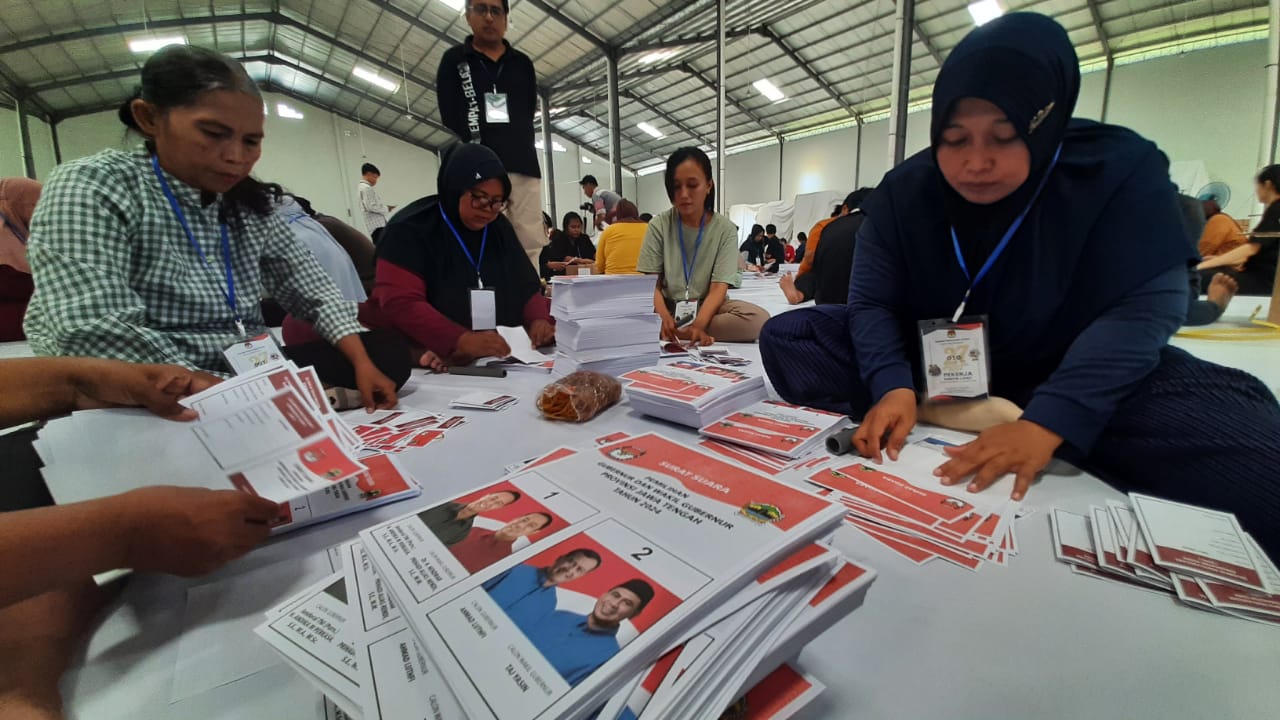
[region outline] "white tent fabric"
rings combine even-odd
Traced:
[[[798,232],[808,232],[818,221],[829,217],[834,206],[842,202],[846,193],[839,191],[829,190],[798,195],[791,201],[778,201],[763,203],[733,205],[729,209],[729,217],[738,227],[739,242],[745,241],[753,224],[767,225],[776,224],[778,236],[793,241]]]
[[[796,196],[794,202],[794,222],[796,232],[803,232],[807,234],[818,221],[828,218],[835,206],[843,202],[848,191],[827,190]],[[786,237],[794,239],[796,233],[789,233]]]

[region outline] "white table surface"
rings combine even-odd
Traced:
[[[1263,718],[1280,716],[1280,629],[1188,609],[1163,596],[1076,576],[1052,558],[1046,512],[1055,506],[1078,512],[1121,495],[1093,477],[1077,475],[1047,475],[1027,498],[1040,511],[1017,526],[1022,552],[1007,568],[986,567],[976,574],[936,561],[919,569],[848,528],[837,533],[837,545],[851,557],[872,565],[880,574],[861,609],[841,621],[802,653],[801,663],[828,686],[800,718]],[[245,718],[316,718],[318,692],[281,664],[176,704],[169,704],[189,582],[172,577],[135,577],[90,640],[83,662],[68,673],[63,684],[69,717],[83,720]],[[506,465],[539,454],[559,444],[582,444],[605,432],[658,430],[674,437],[694,438],[693,431],[644,419],[622,404],[583,426],[540,420],[533,398],[548,376],[514,373],[504,380],[414,374],[402,405],[437,411],[468,390],[495,388],[521,396],[519,405],[495,414],[470,413],[474,420],[428,448],[400,457],[424,486],[423,496],[279,537],[201,583],[225,578],[274,563],[302,558],[354,536],[360,529],[497,479]],[[1262,372],[1269,387],[1280,387],[1280,341],[1241,343],[1177,340],[1176,344],[1216,361]],[[770,284],[760,282],[738,295],[776,310],[782,307]],[[259,639],[229,632],[215,650],[233,654]],[[1233,304],[1227,319],[1243,319],[1258,301],[1251,299]],[[740,346],[743,355],[759,357],[755,346]]]

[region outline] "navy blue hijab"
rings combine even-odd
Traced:
[[[863,208],[881,243],[890,247],[904,292],[897,298],[878,297],[874,285],[853,288],[851,295],[893,308],[904,338],[915,337],[917,320],[951,317],[969,285],[956,258],[950,231],[954,227],[969,271],[976,274],[1017,215],[1028,206],[1043,179],[1044,186],[1023,223],[989,273],[973,291],[966,313],[987,315],[993,393],[1024,404],[1035,388],[1050,376],[1080,333],[1129,293],[1176,265],[1183,266],[1195,257],[1181,226],[1166,157],[1150,142],[1124,128],[1071,118],[1079,91],[1078,59],[1065,30],[1048,16],[1014,12],[973,31],[953,50],[940,71],[933,93],[931,146],[891,171]],[[984,207],[967,202],[948,185],[935,162],[934,150],[957,102],[966,96],[985,99],[1003,110],[1030,151],[1031,167],[1027,181],[1006,199]],[[1056,164],[1049,168],[1059,145],[1062,151]],[[909,351],[914,366],[919,364],[918,353]]]

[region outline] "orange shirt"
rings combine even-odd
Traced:
[[[812,228],[807,237],[805,255],[797,272],[797,277],[806,274],[812,269],[813,261],[817,253],[817,249],[822,230],[837,218],[831,217],[820,221]]]
[[[1240,230],[1238,223],[1232,218],[1224,213],[1218,213],[1207,220],[1198,245],[1199,253],[1205,257],[1223,254],[1243,245],[1247,239]]]
[[[598,241],[595,261],[597,274],[637,274],[637,261],[648,227],[648,223],[638,222],[618,222],[611,225],[604,230]]]

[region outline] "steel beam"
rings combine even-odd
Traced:
[[[543,0],[523,0],[528,3],[564,26],[585,38],[598,50],[608,55],[613,51],[612,46],[606,41],[563,13],[560,9],[552,6]]]
[[[550,211],[550,216],[554,219],[557,215],[555,195],[556,188],[554,162],[554,142],[551,132],[550,105],[550,93],[545,89],[539,89],[540,104],[541,134],[543,142],[544,166],[545,184],[548,189],[547,197],[548,197],[547,205]]]
[[[16,111],[19,134],[19,146],[26,175],[29,179],[37,179],[30,133],[28,104],[30,99],[26,97],[18,97]]]
[[[913,33],[915,0],[897,0],[895,18],[895,47],[890,100],[890,118],[888,144],[888,166],[891,168],[902,162],[905,156],[907,113],[910,86]]]
[[[810,66],[796,51],[771,29],[766,27],[760,33],[768,39],[803,71],[816,84],[861,124],[862,120],[861,114],[837,91],[816,72]]]

